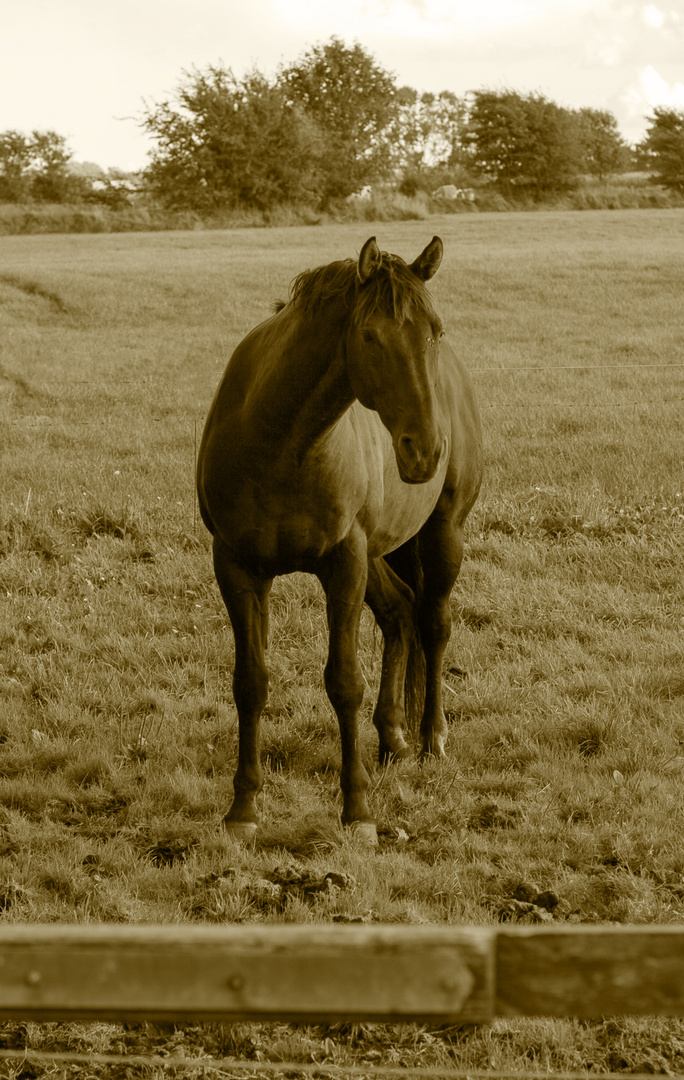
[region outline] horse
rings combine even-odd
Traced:
[[[450,594],[462,563],[464,522],[477,497],[482,477],[482,451],[479,415],[470,374],[448,341],[426,284],[440,267],[444,245],[437,235],[411,264],[380,249],[372,236],[355,259],[347,259],[302,272],[290,285],[289,298],[242,340],[233,353],[210,406],[198,452],[197,482],[200,513],[213,538],[214,572],[236,639],[233,693],[238,715],[239,740],[233,802],[222,822],[235,839],[253,838],[258,826],[257,797],[263,785],[259,733],[260,717],[268,697],[267,646],[269,593],[274,577],[302,570],[317,576],[325,592],[329,643],[323,680],[341,730],[342,821],[372,844],[378,835],[367,800],[369,777],[360,752],[358,722],[364,683],[357,655],[361,610],[367,602],[383,635],[381,678],[373,719],[379,737],[378,760],[384,764],[410,754],[404,731],[410,704],[409,730],[419,727],[421,757],[443,758],[447,728],[442,702],[441,664],[451,627]]]

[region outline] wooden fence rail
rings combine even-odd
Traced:
[[[335,1021],[342,1018],[371,1021],[486,1022],[497,1016],[684,1015],[684,927],[486,927],[330,926],[304,925],[199,927],[179,926],[8,926],[0,930],[0,1018],[54,1020],[92,1019],[245,1020]]]

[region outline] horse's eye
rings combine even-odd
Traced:
[[[362,330],[361,334],[361,338],[364,344],[374,344],[374,337],[373,333],[369,330]]]

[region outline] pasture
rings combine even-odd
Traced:
[[[676,210],[461,215],[414,222],[219,232],[6,237],[0,250],[0,639],[0,907],[4,921],[489,923],[504,920],[640,923],[681,922],[684,917],[684,648],[684,467],[684,214]],[[411,260],[437,232],[445,243],[445,260],[430,287],[452,343],[473,372],[482,412],[486,469],[483,490],[467,524],[465,561],[453,595],[454,627],[443,674],[450,732],[445,763],[378,767],[371,715],[382,646],[369,614],[363,616],[361,658],[367,687],[362,730],[380,841],[377,851],[353,844],[339,824],[339,737],[321,678],[328,643],[322,594],[316,580],[300,575],[276,580],[271,598],[270,693],[263,729],[263,824],[255,849],[236,846],[219,829],[232,794],[237,722],[231,693],[232,635],[211,567],[209,536],[195,511],[194,459],[203,421],[221,372],[236,342],[268,313],[300,270],[356,254],[374,232],[381,247]],[[438,1030],[349,1025],[333,1029],[263,1025],[178,1030],[7,1025],[0,1033],[3,1046],[203,1049],[261,1059],[548,1070],[684,1071],[684,1022],[501,1021],[487,1028]]]

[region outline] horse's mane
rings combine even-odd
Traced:
[[[417,313],[425,314],[432,320],[437,318],[431,297],[423,281],[416,276],[404,260],[386,252],[381,252],[381,264],[362,285],[357,279],[357,260],[347,259],[302,272],[293,281],[290,287],[290,302],[311,315],[329,300],[342,296],[353,320],[362,326],[375,313],[380,311],[392,317],[401,325]]]

